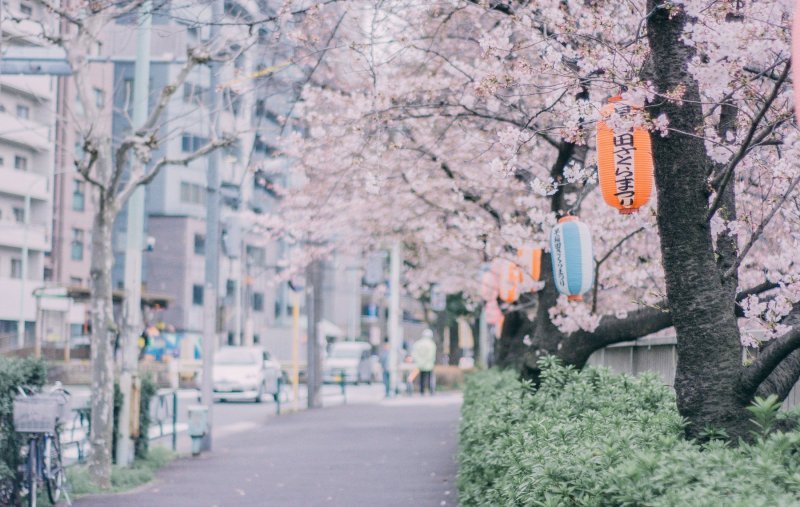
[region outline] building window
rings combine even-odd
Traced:
[[[85,207],[85,200],[84,183],[86,182],[76,179],[73,182],[72,209],[76,211],[84,211]]]
[[[30,110],[28,106],[19,104],[16,107],[16,113],[18,118],[25,119],[29,119],[30,114]]]
[[[17,223],[24,223],[25,221],[25,213],[23,208],[18,207],[14,207],[13,210],[14,218]]]
[[[78,277],[70,277],[70,285],[75,286],[82,286],[82,279]]]
[[[246,245],[246,255],[247,263],[251,266],[259,267],[264,266],[265,262],[265,252],[264,248],[254,246],[250,245]]]
[[[85,112],[84,108],[79,95],[75,95],[75,110],[76,114],[83,115]]]
[[[205,190],[202,185],[186,182],[181,182],[180,191],[180,196],[181,202],[193,204],[199,204],[204,205],[206,200]]]
[[[24,3],[20,3],[20,13],[24,16],[30,17],[33,13],[31,5]]]
[[[254,292],[252,296],[252,306],[253,310],[259,312],[263,311],[264,304],[264,300],[263,293],[258,292]]]
[[[10,277],[16,279],[22,279],[22,259],[11,259],[11,268]]]
[[[203,137],[184,133],[181,140],[181,148],[183,152],[193,152],[198,150],[208,143],[208,139]]]
[[[234,297],[234,296],[236,285],[235,281],[230,279],[227,279],[226,284],[226,297],[230,298]]]
[[[202,285],[193,285],[192,290],[192,304],[198,306],[202,306],[204,302],[204,289]]]
[[[105,102],[104,91],[98,88],[94,88],[93,91],[94,92],[95,104],[98,109],[103,109],[104,107]]]
[[[53,271],[51,268],[45,267],[43,270],[43,277],[44,281],[52,281],[53,277]]]
[[[27,163],[28,161],[26,157],[22,156],[16,155],[14,161],[14,168],[18,170],[25,171],[27,171],[28,168]]]
[[[194,234],[194,253],[198,255],[205,255],[205,236],[200,234]]]
[[[84,231],[76,228],[72,228],[71,255],[71,259],[77,261],[82,261],[84,253]]]
[[[0,166],[3,166],[4,164],[4,158],[2,157],[0,157]]]
[[[253,341],[254,345],[257,345],[261,343],[260,336],[259,334],[254,334],[253,337]]]
[[[187,28],[187,33],[190,39],[193,40],[197,40],[199,36],[199,32],[198,27],[194,26],[192,26]]]

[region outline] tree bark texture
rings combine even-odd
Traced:
[[[91,349],[92,379],[90,453],[88,461],[90,474],[95,482],[103,489],[110,489],[111,459],[111,447],[113,427],[113,403],[114,369],[113,344],[116,328],[113,311],[111,271],[113,259],[112,246],[112,229],[114,214],[105,206],[100,206],[94,215],[90,276],[92,338]]]
[[[740,393],[738,381],[742,368],[739,330],[735,314],[735,301],[722,281],[713,249],[710,227],[706,218],[708,211],[707,177],[709,165],[703,139],[693,134],[702,133],[703,120],[698,84],[688,73],[687,64],[693,53],[681,40],[686,18],[681,9],[669,11],[654,0],[648,0],[648,11],[653,11],[646,24],[651,51],[653,80],[658,92],[663,94],[682,87],[686,90],[681,102],[671,102],[658,97],[650,110],[654,117],[666,114],[670,122],[670,133],[667,137],[653,136],[653,150],[659,207],[657,220],[661,239],[662,260],[665,272],[667,296],[677,335],[677,364],[675,384],[679,413],[688,420],[687,437],[698,437],[705,428],[725,429],[731,437],[745,435],[749,424],[744,407],[748,401]]]

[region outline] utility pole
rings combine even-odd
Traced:
[[[141,308],[142,263],[143,237],[145,206],[145,186],[139,186],[130,197],[127,206],[126,248],[125,259],[124,284],[126,291],[124,312],[125,324],[123,331],[122,358],[121,371],[119,383],[123,398],[119,419],[119,436],[116,451],[116,462],[124,466],[133,463],[134,448],[130,430],[132,417],[138,412],[132,405],[134,401],[133,388],[136,381],[138,365],[138,339],[143,327]],[[133,130],[140,128],[146,120],[148,112],[149,92],[152,7],[149,0],[141,4],[139,23],[136,34],[136,58],[134,72],[133,111]],[[139,160],[132,160],[133,164],[138,164]]]
[[[306,303],[308,323],[307,328],[307,371],[306,375],[307,389],[307,408],[317,408],[321,406],[320,394],[321,380],[321,371],[320,350],[319,323],[323,308],[323,297],[324,293],[321,272],[321,261],[313,261],[308,267],[306,276],[308,289],[306,295]]]
[[[398,353],[401,345],[400,328],[400,266],[401,246],[399,241],[395,241],[392,246],[390,265],[390,294],[388,331],[390,346],[390,354],[389,358],[390,370],[390,385],[392,393],[396,393],[398,385]]]
[[[25,341],[25,326],[26,320],[25,315],[26,287],[28,275],[28,259],[29,253],[27,232],[30,226],[30,206],[31,200],[29,188],[24,198],[23,221],[24,228],[23,235],[23,243],[21,261],[20,298],[20,316],[17,325],[17,332],[18,348],[23,349]]]
[[[201,451],[211,451],[212,443],[211,435],[213,424],[213,358],[217,342],[217,308],[219,276],[219,252],[221,239],[220,235],[219,220],[220,207],[218,162],[219,158],[218,150],[214,150],[207,156],[207,181],[206,247],[205,251],[204,330],[202,341],[202,403],[207,406],[207,430],[202,442]],[[219,65],[213,60],[210,65],[209,94],[207,103],[210,113],[212,137],[216,137],[219,132],[219,120],[217,84]],[[219,22],[222,16],[221,0],[213,0],[211,18],[210,41],[215,42],[219,36]]]
[[[296,412],[299,408],[299,356],[300,334],[299,322],[300,312],[300,295],[298,290],[291,290],[292,312],[292,371],[291,375],[293,407]]]

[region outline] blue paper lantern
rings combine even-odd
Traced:
[[[570,301],[583,301],[582,295],[592,288],[594,276],[594,260],[593,255],[591,233],[587,225],[581,222],[574,216],[565,216],[560,219],[558,224],[552,229],[550,237],[550,249],[555,287],[561,293],[567,295]]]

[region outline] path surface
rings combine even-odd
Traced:
[[[109,496],[84,497],[73,504],[80,507],[119,506],[177,507],[306,506],[436,506],[456,504],[455,459],[460,401],[460,395],[443,393],[432,397],[403,398],[370,404],[351,405],[283,415],[253,429],[216,439],[214,453],[199,457],[178,460],[159,473],[156,481],[133,493]]]

